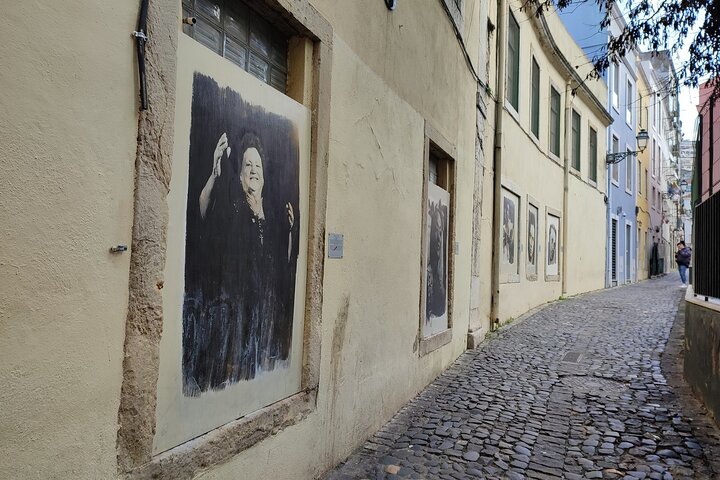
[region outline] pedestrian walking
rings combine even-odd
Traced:
[[[679,273],[683,288],[687,286],[687,271],[690,265],[691,257],[691,249],[687,247],[684,241],[677,242],[677,250],[675,255],[675,259],[678,265]]]

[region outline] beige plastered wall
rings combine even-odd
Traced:
[[[137,20],[137,2],[78,1],[72,2],[10,2],[3,5],[4,24],[0,34],[0,111],[0,166],[4,174],[0,199],[0,381],[4,386],[0,395],[0,479],[113,479],[116,469],[117,416],[122,376],[123,341],[127,311],[129,253],[110,254],[110,246],[131,243],[138,106],[134,41],[130,35]]]
[[[568,97],[567,80],[571,79],[571,89],[578,83],[558,65],[558,56],[545,37],[541,36],[537,23],[520,10],[520,2],[508,2],[520,26],[520,67],[519,106],[516,112],[505,100],[505,92],[493,92],[494,97],[504,99],[502,185],[520,197],[520,250],[519,281],[501,283],[498,317],[502,322],[515,318],[537,306],[563,296],[561,263],[559,280],[546,280],[545,264],[547,245],[546,208],[561,213],[560,223],[568,222],[568,237],[561,240],[560,261],[567,261],[566,295],[604,288],[605,233],[605,204],[603,198],[606,181],[602,148],[607,122],[591,104],[588,92]],[[563,211],[564,165],[566,154],[566,109],[568,99],[570,107],[581,113],[581,167],[579,172],[572,170],[568,175],[568,209]],[[571,65],[583,65],[588,62],[580,48],[574,42],[557,15],[546,11],[545,19],[557,47]],[[538,234],[539,242],[537,280],[528,280],[526,269],[527,245],[527,205],[529,196],[539,209]],[[551,84],[561,95],[560,152],[557,156],[549,152],[549,101]],[[530,131],[531,69],[533,56],[540,66],[540,126],[538,138]],[[598,139],[598,166],[596,182],[589,179],[588,126],[596,128]],[[586,88],[604,106],[608,91],[602,82],[589,81]],[[491,196],[483,204],[483,220],[491,230],[493,212]],[[489,125],[485,138],[488,145],[492,145],[494,134],[494,107],[489,107]],[[491,188],[493,175],[491,159],[486,159],[485,188]],[[485,234],[481,242],[490,263],[493,237]],[[497,65],[490,63],[490,86],[496,88]],[[497,6],[491,1],[489,16],[492,22],[497,23]],[[490,37],[490,47],[497,49],[497,34]],[[578,74],[587,74],[585,67],[578,70]]]

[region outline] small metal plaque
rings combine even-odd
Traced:
[[[328,258],[343,258],[343,252],[344,238],[342,234],[330,233],[328,236]]]

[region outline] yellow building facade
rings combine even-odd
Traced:
[[[500,181],[495,184],[496,203],[486,202],[483,214],[490,224],[496,217],[497,235],[483,237],[484,250],[496,256],[497,288],[496,303],[489,302],[492,306],[490,316],[496,324],[516,317],[537,306],[564,296],[603,288],[606,205],[604,199],[606,182],[603,143],[610,119],[605,109],[607,89],[601,81],[583,79],[588,72],[588,60],[569,34],[558,16],[550,12],[538,17],[526,14],[516,2],[504,2],[492,10],[499,32],[491,40],[491,48],[499,51],[504,44],[506,54],[497,63],[502,70],[491,68],[489,84],[495,87],[494,99],[498,108],[492,110],[486,142],[494,145],[495,163],[486,160],[485,192],[493,185],[493,168],[500,168]]]
[[[649,270],[653,236],[650,212],[651,206],[649,199],[652,194],[648,191],[651,186],[650,179],[650,174],[652,167],[650,159],[652,154],[652,145],[643,151],[638,153],[634,160],[637,164],[637,193],[636,197],[637,209],[637,264],[636,269],[638,281],[650,278],[650,270]],[[637,88],[637,106],[638,112],[636,116],[638,122],[635,130],[649,129],[649,119],[650,109],[649,105],[653,100],[653,96],[649,87],[644,68],[640,68],[638,73]]]

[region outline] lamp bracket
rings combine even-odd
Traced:
[[[640,151],[625,151],[627,152],[606,153],[606,164],[615,164],[619,163],[623,160],[629,156],[635,157]]]

